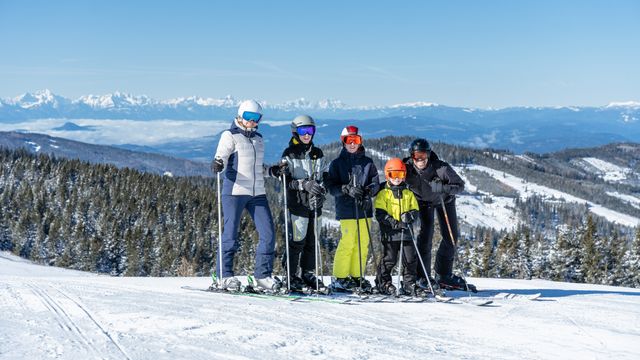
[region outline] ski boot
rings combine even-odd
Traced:
[[[240,292],[241,290],[242,285],[239,279],[238,279],[234,276],[230,276],[232,277],[227,277],[223,279],[223,281],[219,284],[219,288],[226,291],[233,292]]]
[[[300,293],[304,292],[305,286],[305,284],[301,278],[293,274],[289,280],[289,292],[296,292]],[[282,286],[286,286],[286,283],[283,282]]]
[[[257,289],[269,293],[278,293],[282,286],[282,282],[276,277],[268,276],[268,277],[257,279],[255,280]]]
[[[370,282],[364,278],[359,278],[353,277],[351,278],[354,284],[353,291],[354,293],[361,294],[372,294],[372,290],[373,290],[372,286]]]
[[[318,278],[310,271],[304,271],[302,274],[302,278],[301,280],[306,286],[315,291],[322,293],[327,293],[328,291],[327,287],[324,284],[322,280]]]
[[[466,291],[468,290],[477,293],[477,289],[474,285],[466,283],[464,279],[458,276],[453,274],[447,275],[438,275],[438,284],[441,289],[448,290],[457,290]]]
[[[396,287],[390,282],[386,282],[377,286],[378,290],[379,293],[383,295],[396,295]]]
[[[352,292],[353,288],[353,284],[350,280],[350,278],[335,278],[332,282],[330,286],[332,292]]]
[[[429,277],[429,281],[427,281],[427,278],[421,278],[416,281],[416,286],[420,287],[420,288],[429,292],[432,290],[429,287],[429,282],[430,282],[433,289],[435,291],[439,289],[439,286],[435,279],[430,276]]]

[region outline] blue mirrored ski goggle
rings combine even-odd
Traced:
[[[257,123],[261,120],[262,116],[262,114],[255,112],[248,111],[244,111],[242,115],[242,118],[247,121],[252,121]]]
[[[310,135],[314,136],[316,130],[315,126],[311,125],[307,125],[303,126],[300,126],[296,128],[296,131],[299,136]]]

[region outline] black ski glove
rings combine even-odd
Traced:
[[[407,224],[409,225],[414,223],[416,221],[417,217],[415,213],[415,210],[413,210],[401,214],[401,219],[402,223]]]
[[[364,192],[362,188],[358,186],[348,184],[342,186],[342,192],[347,195],[357,200],[361,200],[364,194]]]
[[[286,162],[282,162],[278,164],[271,166],[269,169],[270,174],[274,177],[277,178],[281,177],[284,174],[288,174],[289,172],[288,163]]]
[[[403,228],[403,224],[399,221],[398,221],[391,216],[390,215],[386,215],[384,218],[384,222],[385,222],[394,230],[404,229]]]
[[[430,182],[431,190],[433,193],[440,194],[447,194],[450,190],[450,186],[434,180]]]
[[[373,183],[363,188],[363,196],[366,197],[372,197],[376,194],[372,193],[374,192],[375,185]]]
[[[222,159],[218,158],[217,158],[213,160],[211,164],[211,169],[213,173],[218,173],[224,170],[224,163]]]
[[[313,180],[299,180],[300,182],[300,187],[307,192],[312,195],[316,196],[325,194],[325,190],[323,186],[315,181]]]

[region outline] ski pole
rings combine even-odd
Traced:
[[[420,253],[415,235],[411,226],[410,225],[409,230],[410,234],[412,238],[412,241],[416,250],[418,258],[422,267],[423,271],[426,276],[427,282],[429,286],[429,290],[435,298],[436,295],[430,280],[428,272],[427,272],[425,264]]]
[[[403,229],[401,233],[400,246],[400,253],[398,266],[398,270],[397,279],[398,287],[396,291],[396,295],[399,296],[401,293],[404,294],[404,288],[401,279],[402,274],[403,270],[403,254],[404,254],[403,250],[404,246],[403,247],[404,237],[404,231]]]
[[[373,239],[371,235],[370,227],[369,226],[368,220],[369,219],[365,219],[365,226],[366,224],[367,233],[369,237],[369,244],[368,249],[369,247],[369,252],[372,256],[372,261],[373,259],[374,266],[378,267],[378,263],[373,246]],[[370,202],[372,211],[373,211],[373,203],[371,199],[372,198],[368,198],[369,202]],[[365,213],[365,218],[366,218],[366,212],[364,208],[364,202],[363,204],[363,213]]]
[[[357,203],[358,201],[355,197],[354,200],[354,207],[356,219],[357,238],[358,250],[358,257],[360,274],[359,281],[359,285],[361,291],[362,289],[362,280],[364,276],[363,271],[361,252],[361,240],[359,220],[359,215]],[[352,174],[353,180],[353,185],[355,188],[356,184],[356,178],[357,177]]]
[[[318,217],[317,204],[318,198],[316,194],[313,197],[314,210],[313,208],[314,218],[314,224],[313,222],[314,230],[314,236],[315,258],[314,256],[315,264],[316,286],[316,291],[320,290],[319,289],[319,276],[321,276],[322,270],[322,259],[321,248],[319,243],[318,234]],[[316,180],[316,161],[314,158],[313,164],[309,167],[311,170],[311,180],[314,181]]]
[[[219,265],[219,284],[223,285],[223,279],[224,281],[222,266],[222,238],[221,240],[222,234],[222,216],[221,195],[220,172],[216,172],[217,184],[217,196],[218,218],[218,247],[219,257],[218,261]]]
[[[286,268],[287,278],[287,288],[289,292],[291,290],[290,285],[290,268],[289,245],[289,241],[288,222],[289,218],[288,211],[287,192],[286,181],[286,175],[283,171],[282,175],[282,185],[284,205],[284,216],[285,234],[285,238],[284,245],[285,243],[286,264],[287,270]],[[287,160],[283,158],[281,161],[282,164],[286,164]]]
[[[442,210],[444,214],[445,219],[450,237],[452,243],[454,248],[454,259],[458,265],[460,267],[460,263],[459,258],[457,252],[457,240],[454,238],[450,223],[445,205],[444,200],[444,196],[441,196],[440,198]],[[466,291],[470,294],[469,289],[464,273],[464,269],[460,268],[460,272],[461,272],[461,276],[465,283],[465,291]]]

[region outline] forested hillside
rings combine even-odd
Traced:
[[[41,263],[116,275],[135,276],[203,275],[210,272],[217,243],[217,210],[214,179],[197,177],[174,178],[74,160],[58,159],[43,154],[35,155],[26,150],[0,150],[0,247]],[[518,199],[518,192],[498,183],[481,172],[465,174],[478,187],[465,194],[479,197],[488,203],[502,197],[512,197],[518,222],[512,229],[500,229],[463,223],[459,254],[462,267],[468,275],[496,277],[539,278],[620,285],[640,286],[640,234],[633,228],[613,223],[591,213],[588,206],[534,197]],[[506,152],[487,150],[476,150],[436,143],[433,147],[440,157],[453,164],[478,164],[515,173],[551,186],[565,187],[567,193],[587,194],[575,181],[582,182],[587,189],[602,189],[598,194],[606,193],[606,189],[635,191],[632,177],[625,183],[606,181],[570,163],[578,157],[569,155],[567,160],[562,160],[566,153],[541,156],[535,162]],[[367,139],[365,145],[381,170],[387,157],[405,154],[410,138],[389,137],[381,139]],[[242,246],[236,262],[237,274],[250,273],[253,267],[253,253],[257,239],[253,223],[246,215],[241,226]],[[269,201],[276,220],[277,251],[281,254],[283,234],[279,181],[270,178],[267,183]],[[340,234],[326,221],[321,233],[325,275],[330,274],[333,253]],[[325,146],[325,154],[330,160],[337,155],[339,144]],[[332,217],[332,201],[329,197],[325,210],[326,218]],[[618,165],[633,166],[630,159],[619,156]],[[375,258],[380,258],[379,241],[373,240]],[[374,260],[371,256],[367,269],[367,274],[374,274]],[[628,204],[624,211],[634,214],[639,210]],[[276,273],[282,273],[279,259],[276,263]],[[372,227],[376,240],[377,226]],[[611,152],[621,147],[613,146]]]

